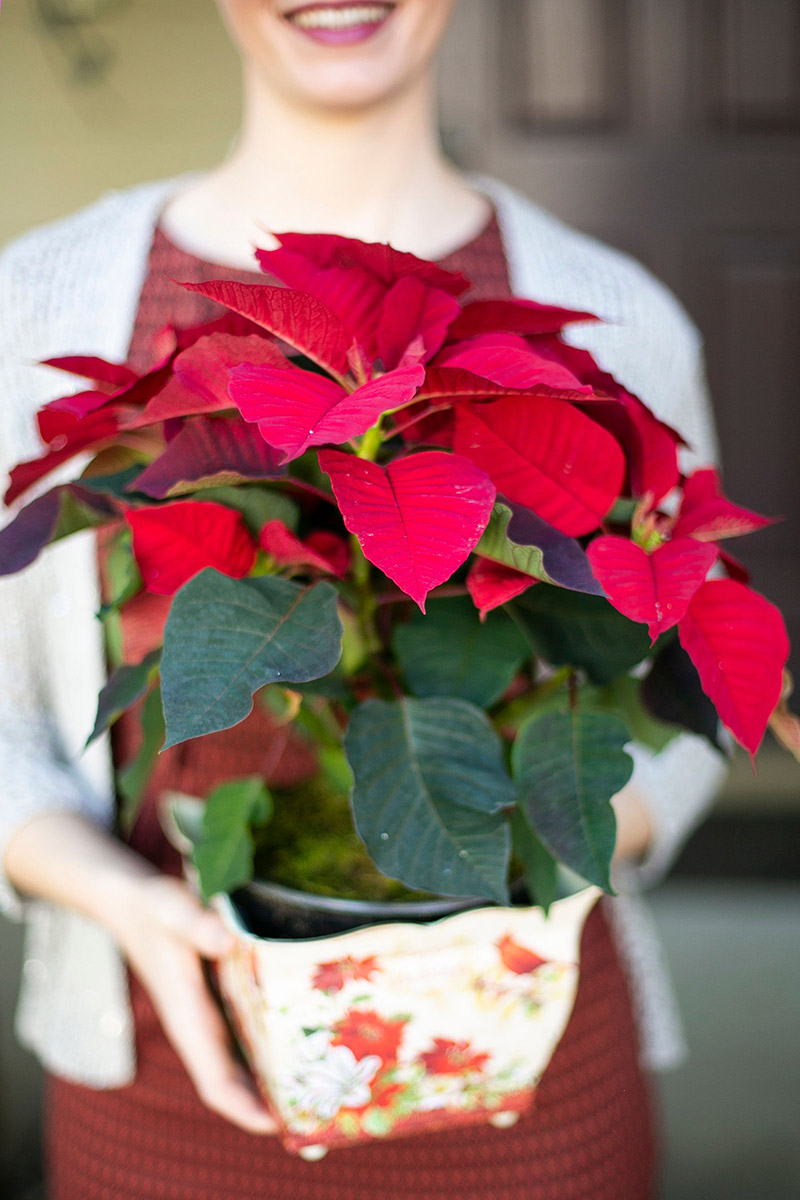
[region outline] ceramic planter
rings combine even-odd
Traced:
[[[467,1123],[511,1124],[534,1103],[536,1088],[569,1020],[577,988],[580,938],[585,919],[601,892],[592,888],[555,903],[547,920],[540,908],[477,908],[426,924],[391,923],[365,927],[335,936],[293,940],[262,938],[248,931],[230,897],[218,897],[215,903],[237,940],[236,951],[219,965],[219,987],[257,1081],[279,1125],[284,1147],[307,1158],[319,1157],[329,1148]]]
[[[573,1007],[578,982],[580,943],[585,919],[602,892],[589,887],[554,903],[547,918],[539,907],[485,905],[483,901],[442,898],[392,904],[333,899],[255,881],[232,896],[220,895],[213,902],[236,939],[235,951],[217,965],[220,992],[256,1080],[276,1120],[285,1148],[313,1160],[331,1148],[469,1123],[513,1124],[535,1101],[536,1088],[562,1036]],[[192,851],[191,830],[200,810],[198,800],[171,794],[162,814],[168,835],[185,856]]]

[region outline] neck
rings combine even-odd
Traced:
[[[426,258],[440,258],[478,233],[488,216],[488,202],[473,193],[441,151],[438,141],[431,74],[420,77],[409,89],[368,110],[320,112],[301,107],[267,89],[254,71],[245,78],[245,119],[237,143],[228,159],[217,169],[174,199],[162,221],[169,235],[188,250],[231,266],[253,266],[252,247],[274,244],[267,231],[333,232],[363,240],[387,242]]]

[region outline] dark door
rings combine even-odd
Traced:
[[[788,520],[732,547],[754,572],[754,584],[781,605],[788,618],[800,664],[800,0],[460,0],[452,36],[445,50],[442,75],[445,135],[462,163],[500,176],[567,221],[637,255],[680,296],[705,335],[728,493],[741,502]]]

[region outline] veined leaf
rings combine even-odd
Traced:
[[[254,485],[248,486],[216,486],[202,490],[201,498],[216,502],[241,513],[246,527],[253,536],[257,539],[263,526],[271,520],[281,520],[291,531],[296,531],[299,523],[299,509],[295,502],[282,492],[275,489]]]
[[[677,639],[671,639],[655,658],[652,668],[641,684],[641,698],[648,711],[657,722],[688,730],[706,738],[714,748],[722,752],[719,736],[720,721],[713,703],[704,692],[695,666]]]
[[[624,674],[648,657],[651,647],[646,628],[622,615],[604,598],[540,584],[512,602],[511,611],[536,652],[550,664],[556,666],[567,665],[585,670],[592,681],[601,684],[609,683],[620,674]]]
[[[336,612],[337,593],[329,583],[318,583],[309,589],[275,576],[237,581],[207,569],[190,581],[176,594],[166,626],[161,674],[168,747],[191,738],[233,726],[245,718],[252,709],[252,694],[267,683],[302,683],[325,676],[337,665],[341,652],[342,627]]]
[[[115,510],[105,496],[95,495],[78,484],[58,485],[26,505],[0,532],[0,576],[18,572],[33,562],[44,547],[79,530],[104,524],[115,517]]]
[[[534,578],[573,590],[601,596],[604,590],[594,577],[586,553],[575,539],[562,534],[532,511],[520,505],[498,502],[495,506],[487,528],[476,549],[477,553],[502,564],[530,575]]]
[[[512,620],[504,613],[492,613],[483,625],[478,619],[473,603],[466,596],[430,601],[427,616],[416,614],[408,624],[396,626],[394,634],[394,647],[400,666],[413,693],[418,697],[445,696],[469,701],[479,707],[486,707],[494,703],[508,687],[517,671],[530,655],[530,649]]]
[[[157,671],[162,651],[158,648],[146,655],[140,663],[120,666],[113,671],[107,683],[99,695],[98,708],[94,727],[86,742],[86,746],[90,745],[97,737],[107,729],[126,711],[145,695]]]
[[[558,881],[558,864],[553,856],[536,835],[521,809],[517,807],[511,815],[512,853],[525,869],[525,881],[532,903],[541,906],[547,914],[557,895]]]
[[[381,871],[413,888],[450,895],[485,896],[507,903],[506,875],[511,837],[502,809],[514,802],[513,788],[503,762],[501,742],[482,712],[464,701],[438,698],[422,700],[402,699],[393,703],[371,699],[359,707],[352,718],[345,737],[345,749],[355,782],[351,800],[357,829]]]
[[[587,880],[611,892],[610,865],[615,845],[616,823],[610,800],[628,782],[634,766],[624,748],[631,735],[623,722],[614,715],[579,708],[564,712],[550,711],[535,715],[519,732],[512,753],[513,771],[521,806],[536,833],[552,853]]]

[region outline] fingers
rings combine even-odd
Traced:
[[[258,1134],[275,1133],[276,1127],[248,1074],[233,1056],[225,1023],[208,990],[200,962],[190,949],[180,955],[176,947],[175,969],[169,972],[169,978],[153,982],[149,989],[166,1034],[184,1065],[202,1101],[208,1107],[247,1132]]]
[[[148,880],[144,883],[145,905],[151,919],[187,943],[203,957],[212,960],[218,959],[231,952],[235,945],[235,937],[226,928],[218,914],[204,907],[185,882],[179,879],[161,876]]]

